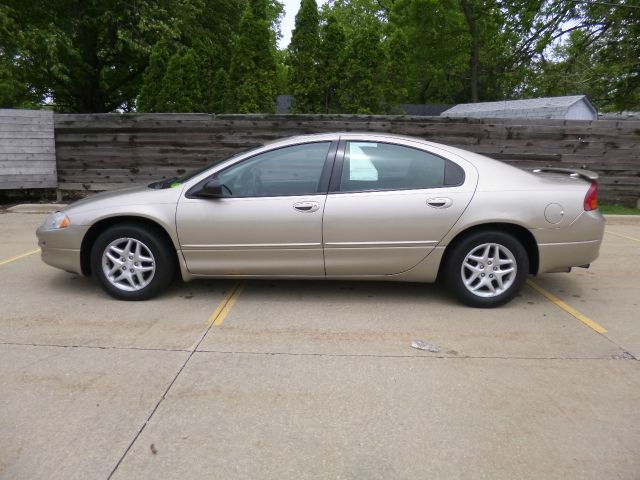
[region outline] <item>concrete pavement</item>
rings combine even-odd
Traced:
[[[95,281],[55,270],[43,264],[35,253],[0,265],[0,478],[296,478],[636,478],[640,469],[640,361],[640,330],[637,319],[640,276],[640,225],[609,222],[601,256],[590,269],[538,277],[533,281],[607,330],[601,335],[527,286],[515,301],[497,310],[474,310],[459,305],[437,286],[393,283],[248,281],[232,307],[223,309],[237,283],[224,281],[177,283],[159,299],[140,303],[118,302],[106,296]],[[0,216],[0,261],[36,249],[34,231],[44,215],[5,213]],[[439,354],[409,348],[415,338],[440,345]]]

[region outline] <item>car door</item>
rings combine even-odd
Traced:
[[[475,176],[466,179],[465,170],[457,163],[415,146],[363,140],[341,141],[325,207],[323,230],[326,276],[356,276],[396,274],[410,269],[427,256],[453,226],[469,203],[475,190]]]
[[[224,169],[190,189],[177,204],[176,221],[179,239],[188,270],[195,275],[306,276],[324,276],[322,241],[322,219],[328,182],[336,146],[332,150],[330,141],[324,141],[288,146],[260,153]],[[213,178],[224,187],[225,196],[221,198],[200,198],[197,193],[200,185]]]

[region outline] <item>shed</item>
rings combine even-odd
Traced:
[[[278,95],[276,101],[276,114],[290,114],[292,105],[293,97],[292,95]]]
[[[445,111],[449,109],[455,105],[453,104],[400,104],[400,108],[403,110],[406,115],[415,116],[439,116]]]
[[[447,117],[490,118],[529,118],[552,119],[581,120],[597,120],[598,116],[597,111],[585,95],[574,95],[576,96],[548,97],[531,99],[459,104],[443,112],[440,116]]]

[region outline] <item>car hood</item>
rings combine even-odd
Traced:
[[[67,214],[71,215],[95,210],[108,209],[113,209],[142,205],[177,203],[180,194],[182,190],[182,184],[173,188],[159,189],[154,189],[144,186],[133,187],[112,191],[99,193],[75,202],[63,209]]]

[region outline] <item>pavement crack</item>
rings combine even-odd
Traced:
[[[472,355],[444,355],[426,354],[422,355],[400,354],[347,354],[306,352],[270,352],[211,350],[197,349],[213,326],[212,324],[190,348],[168,348],[134,347],[105,346],[95,345],[61,344],[31,343],[15,342],[0,342],[0,345],[58,348],[133,351],[166,352],[181,352],[190,353],[189,360],[194,353],[227,354],[249,355],[294,356],[339,357],[386,358],[420,358],[443,359],[485,359],[508,360],[622,360],[640,361],[636,356],[621,347],[615,342],[605,336],[608,340],[619,348],[618,352],[613,355],[604,357],[573,357],[553,356],[549,357],[529,356]]]
[[[214,325],[210,323],[198,341],[195,343],[189,351],[189,354],[175,375],[154,407],[127,447],[110,473],[106,480],[110,480],[116,472],[137,440],[143,432],[147,426],[177,380],[193,356],[197,349]]]
[[[615,359],[630,360],[638,361],[640,359],[638,358],[623,347],[617,342],[605,334],[599,334],[611,343],[617,347],[618,347],[619,351],[613,356]]]
[[[43,347],[60,348],[77,348],[105,350],[118,350],[141,351],[151,351],[156,352],[160,351],[171,352],[191,352],[191,349],[179,348],[164,348],[142,347],[127,347],[95,345],[64,344],[29,343],[16,342],[0,342],[0,345],[21,346]]]
[[[305,356],[324,357],[347,358],[402,358],[431,359],[468,360],[478,359],[497,360],[543,360],[560,361],[565,360],[569,361],[582,360],[624,360],[639,361],[636,357],[627,352],[610,356],[598,357],[580,357],[558,356],[545,357],[529,356],[509,356],[487,355],[444,355],[426,354],[422,355],[396,354],[348,354],[326,353],[283,352],[263,352],[241,351],[203,350],[197,350],[196,353],[213,354],[247,355],[266,356]]]
[[[631,353],[625,350],[621,350],[618,354],[614,355],[615,360],[616,359],[623,360],[633,360],[638,361],[639,359]]]

